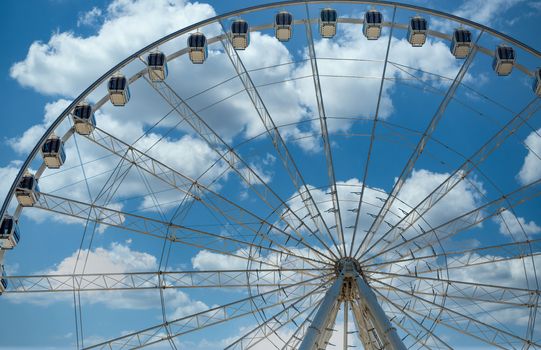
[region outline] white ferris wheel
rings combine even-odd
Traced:
[[[159,39],[118,63],[82,92],[48,128],[25,161],[1,209],[0,259],[5,265],[26,237],[25,212],[47,218],[66,217],[79,252],[73,274],[3,275],[0,286],[1,297],[66,294],[73,298],[78,348],[121,349],[161,346],[177,348],[186,335],[200,336],[242,320],[250,320],[241,333],[232,335],[224,349],[455,349],[467,344],[503,349],[541,349],[538,266],[541,244],[517,213],[525,206],[539,215],[541,179],[520,183],[496,174],[494,163],[505,161],[507,144],[524,147],[524,137],[540,127],[541,87],[541,52],[490,28],[450,14],[413,5],[384,1],[310,1],[281,1],[245,8],[199,22]],[[80,299],[100,295],[113,300],[118,293],[156,293],[162,320],[95,343],[85,338],[82,316],[89,305]],[[123,237],[153,247],[160,261],[153,271],[103,271],[88,265],[85,256],[99,236]],[[157,152],[173,139],[188,135],[206,147],[210,165],[199,173],[180,168],[173,159],[186,159],[189,154]],[[225,303],[207,302],[207,308],[171,317],[168,290],[200,290],[200,295],[222,292]],[[99,122],[102,108],[127,118],[153,111],[142,136]],[[225,131],[235,109],[222,107],[225,100],[252,110],[252,119],[240,138]],[[257,52],[257,40],[272,40],[275,45],[303,49],[267,66],[264,52]],[[202,253],[231,262],[232,269],[181,268],[179,263]],[[443,45],[455,68],[452,76],[442,76],[436,67],[417,64]],[[287,83],[312,101],[304,104],[304,115],[292,122],[284,122],[289,107]],[[476,76],[515,90],[525,102],[492,96],[474,83]],[[420,192],[412,188],[412,176],[432,164],[438,172]],[[342,100],[370,106],[355,115],[343,114]],[[463,208],[458,189],[464,189],[476,201]],[[130,106],[142,96],[153,96],[153,106]],[[389,96],[404,93],[402,100],[389,113]],[[367,49],[359,55],[347,46],[354,39]],[[228,78],[197,80],[207,70]],[[489,233],[491,223],[507,229],[507,234]],[[124,190],[129,184],[143,193],[132,197]],[[229,63],[227,75],[215,67],[218,61]],[[284,77],[281,70],[295,67],[293,76]],[[73,179],[54,187],[60,177]],[[272,182],[264,167],[272,167]],[[40,232],[56,239],[47,228]],[[511,161],[500,169],[505,175]]]

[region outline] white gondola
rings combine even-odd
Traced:
[[[147,66],[149,77],[152,81],[164,81],[168,74],[167,60],[165,54],[161,52],[151,52],[147,57]]]
[[[537,96],[541,97],[541,68],[537,68],[534,74],[533,86],[533,90],[534,92]]]
[[[293,17],[291,13],[284,11],[282,11],[275,15],[275,21],[274,25],[276,38],[280,41],[285,42],[289,41],[292,35],[292,31]]]
[[[505,76],[510,74],[513,68],[515,61],[515,52],[513,48],[509,46],[504,45],[500,45],[496,48],[492,65],[495,72],[500,76]]]
[[[193,64],[202,64],[206,59],[208,55],[207,41],[205,35],[201,33],[192,33],[188,38],[187,43],[189,50],[189,57]]]
[[[129,83],[126,77],[120,74],[117,74],[112,76],[109,80],[108,85],[109,96],[111,103],[115,106],[124,106],[129,101],[130,97]]]
[[[319,29],[320,35],[324,38],[331,38],[336,35],[337,21],[337,11],[330,8],[326,8],[321,10],[319,22]]]
[[[232,22],[231,27],[232,42],[234,49],[239,50],[243,50],[247,48],[249,44],[250,39],[249,32],[249,27],[248,23],[244,20],[239,19]]]
[[[15,195],[17,200],[21,206],[28,207],[33,206],[39,199],[39,191],[38,180],[31,174],[27,172],[22,178],[19,183],[15,191]]]
[[[15,247],[18,243],[20,239],[19,227],[18,227],[17,222],[13,217],[6,215],[2,220],[0,224],[0,249],[11,249]]]
[[[416,17],[411,18],[409,22],[408,31],[408,40],[413,47],[419,47],[423,46],[426,41],[428,26],[427,22],[425,18],[418,16],[414,16]]]
[[[75,131],[81,135],[90,135],[93,131],[95,127],[96,123],[95,117],[93,111],[92,106],[85,102],[84,102],[77,105],[74,109],[72,113]]]
[[[365,13],[363,27],[363,33],[368,40],[377,40],[381,34],[383,21],[383,17],[381,13],[375,10],[370,10]]]
[[[5,270],[3,265],[0,265],[1,272],[0,285],[0,294],[1,294],[5,292],[8,286],[8,282],[6,278],[5,277],[6,275]]]
[[[463,29],[455,29],[451,43],[450,49],[455,58],[460,59],[466,58],[469,54],[471,50],[472,46],[471,33],[469,30]]]
[[[42,157],[46,166],[51,169],[57,169],[61,167],[64,163],[66,158],[63,141],[56,135],[51,135],[43,144],[41,148]]]

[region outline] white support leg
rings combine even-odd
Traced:
[[[342,287],[344,279],[344,275],[342,272],[327,292],[322,302],[312,323],[307,330],[306,334],[298,350],[312,350],[325,349],[329,334],[329,328],[336,317],[337,309],[339,305],[339,297]]]
[[[406,348],[389,320],[377,300],[376,296],[358,272],[355,272],[354,278],[359,291],[359,300],[362,305],[366,306],[372,317],[372,321],[377,332],[380,338],[384,343],[384,348],[391,350],[406,350]]]
[[[351,301],[351,307],[354,318],[356,329],[357,327],[358,335],[360,340],[363,345],[364,350],[378,350],[382,348],[382,343],[381,345],[379,339],[376,334],[372,334],[371,338],[371,330],[373,327],[371,321],[368,316],[361,310],[361,305],[356,301]]]

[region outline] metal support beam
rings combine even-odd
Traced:
[[[379,350],[383,348],[383,345],[377,333],[375,331],[371,319],[368,314],[366,308],[363,309],[361,305],[357,302],[353,301],[351,303],[352,312],[354,317],[356,329],[357,329],[359,338],[365,350]]]
[[[325,349],[326,345],[325,342],[329,340],[326,339],[327,331],[331,322],[334,323],[339,304],[338,298],[340,294],[345,277],[344,273],[340,273],[340,274],[331,287],[328,289],[312,323],[309,327],[303,340],[298,350],[310,350]]]
[[[385,313],[377,300],[376,295],[368,285],[360,274],[355,271],[354,275],[355,283],[358,289],[359,295],[359,302],[366,306],[366,307],[372,316],[372,320],[375,328],[380,338],[384,343],[384,348],[391,350],[407,350],[397,333],[396,330],[387,317]]]

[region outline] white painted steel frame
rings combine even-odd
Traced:
[[[362,244],[357,252],[362,259],[363,265],[374,267],[374,271],[366,270],[367,280],[383,286],[380,290],[389,291],[399,296],[404,294],[417,299],[420,303],[441,308],[442,313],[450,317],[461,317],[496,335],[491,339],[474,333],[468,328],[458,330],[498,347],[503,348],[501,344],[493,342],[497,337],[508,346],[514,347],[511,337],[525,344],[533,344],[530,340],[519,337],[473,319],[466,314],[457,313],[456,311],[425,299],[424,295],[438,296],[434,292],[430,293],[417,290],[416,294],[405,288],[401,288],[405,282],[398,286],[391,283],[399,278],[413,278],[428,281],[445,281],[455,289],[456,294],[445,292],[445,298],[465,299],[474,301],[513,305],[525,304],[536,310],[539,303],[539,289],[504,288],[500,286],[474,284],[467,286],[461,281],[421,276],[425,273],[432,273],[438,269],[429,266],[424,272],[416,270],[414,276],[410,273],[392,274],[381,269],[392,262],[417,260],[422,259],[421,251],[426,248],[432,248],[433,244],[497,215],[501,214],[502,207],[509,209],[541,194],[539,187],[541,179],[519,189],[492,201],[472,211],[417,236],[405,238],[400,235],[404,228],[399,226],[402,221],[386,233],[392,236],[388,242],[382,237],[368,249],[369,241],[366,245]],[[293,24],[306,24],[310,57],[327,163],[327,167],[336,219],[338,237],[343,245],[343,252],[339,249],[327,225],[322,219],[319,210],[291,156],[247,71],[235,50],[229,50],[231,44],[227,35],[223,35],[209,39],[209,43],[221,41],[260,116],[279,154],[283,155],[282,159],[288,170],[307,207],[315,219],[319,234],[327,233],[334,244],[330,247],[324,244],[335,258],[332,248],[337,248],[337,253],[342,256],[346,255],[345,241],[343,237],[336,183],[332,162],[332,156],[325,119],[326,119],[311,29],[311,21],[308,14],[306,20],[297,21]],[[44,276],[12,276],[7,278],[19,282],[20,292],[43,291],[77,291],[139,289],[156,288],[160,289],[171,288],[179,288],[248,286],[265,287],[276,286],[275,276],[269,281],[259,284],[255,282],[251,284],[243,280],[226,274],[235,274],[239,271],[201,271],[200,275],[213,274],[219,278],[219,282],[205,285],[206,278],[185,282],[182,278],[170,277],[174,274],[182,276],[184,274],[194,276],[195,272],[167,272],[147,273],[84,275]],[[482,25],[448,14],[416,6],[386,1],[314,1],[286,1],[252,7],[228,13],[190,26],[163,38],[135,53],[110,70],[83,92],[55,121],[36,145],[24,163],[9,192],[0,211],[0,218],[4,214],[19,180],[26,169],[37,154],[41,145],[69,114],[73,107],[81,101],[112,74],[147,52],[168,41],[202,26],[223,21],[234,16],[266,9],[305,4],[308,13],[308,4],[328,3],[332,2],[343,3],[370,4],[404,9],[430,14],[455,21],[472,27],[513,44],[541,59],[541,53],[516,40]],[[94,221],[119,227],[173,241],[180,240],[175,232],[171,234],[170,230],[188,231],[217,239],[230,241],[235,249],[242,245],[252,248],[263,249],[275,252],[288,251],[286,245],[254,231],[253,234],[276,244],[277,248],[259,246],[244,240],[227,238],[200,230],[196,232],[192,229],[134,215],[113,210],[88,203],[83,203],[43,193],[38,208],[73,216],[89,221]],[[140,169],[158,177],[179,190],[192,200],[201,200],[202,194],[211,195],[237,210],[235,217],[218,207],[212,208],[221,215],[242,224],[247,216],[260,220],[268,229],[263,232],[275,231],[286,239],[285,243],[292,239],[310,248],[303,240],[302,236],[296,237],[274,226],[268,221],[257,217],[242,207],[237,207],[226,199],[178,173],[130,146],[109,137],[109,145],[114,145],[109,150],[134,164]],[[98,345],[109,348],[118,345],[122,347],[127,345],[144,346],[171,339],[177,336],[204,327],[199,323],[199,317],[209,311],[222,310],[227,315],[223,318],[216,318],[212,324],[220,323],[244,315],[253,314],[257,311],[273,307],[279,303],[272,304],[266,301],[253,308],[253,302],[261,296],[274,293],[267,292],[246,299],[195,315],[190,315],[185,319],[169,322]],[[422,208],[416,207],[403,218],[410,227],[430,208],[470,172],[484,160],[507,138],[527,122],[539,109],[539,99],[535,99],[477,152],[465,162],[463,166],[454,173],[443,184],[424,200]],[[292,348],[302,338],[298,334],[305,334],[301,349],[314,349],[314,347],[326,346],[330,335],[329,326],[333,324],[340,304],[338,296],[342,287],[343,278],[342,273],[334,282],[317,309],[313,308],[309,315],[318,310],[310,327],[307,318],[290,339],[284,343],[284,349]],[[386,343],[377,345],[387,346],[392,350],[405,349],[393,326],[388,320],[371,287],[366,283],[365,278],[356,271],[354,275],[359,294],[359,300],[351,305],[356,323],[369,322],[377,329],[377,339]],[[195,130],[208,129],[200,134],[211,138],[207,141],[215,151],[221,145],[229,151],[219,156],[229,160],[229,165],[233,168],[240,163],[247,166],[241,158],[210,129],[194,111],[165,83],[149,82],[178,111],[178,106],[183,104],[184,112],[178,114],[185,120],[191,119]],[[277,328],[309,310],[308,308],[293,313],[295,304],[309,300],[308,304],[312,305],[313,297],[322,291],[316,288],[307,293],[303,290],[295,297],[288,299],[289,306],[261,325],[243,337],[238,343],[241,349],[248,348],[263,338],[275,332]],[[463,65],[418,145],[400,177],[404,179],[412,168],[416,159],[422,152],[426,143],[463,77],[474,56],[475,50]],[[427,337],[445,345],[447,345],[411,316],[420,311],[399,305],[376,289],[381,300],[403,312],[406,317],[416,326],[425,330]],[[393,190],[381,208],[369,231],[370,240],[384,219],[403,182],[399,183]],[[278,292],[295,286],[299,289],[316,286],[320,287],[329,283],[328,274],[317,275],[311,278],[299,282],[293,278],[290,285],[284,287],[282,282]],[[310,269],[281,269],[256,270],[260,272],[276,273],[291,272],[310,277]],[[182,243],[212,250],[212,239],[203,243],[190,241],[194,237],[187,235]],[[289,251],[290,256],[308,264],[321,263],[321,261],[297,255]],[[377,348],[372,346],[371,333],[358,334],[367,348]],[[506,245],[511,249],[524,245],[531,249],[535,241],[529,241]],[[376,254],[366,256],[364,255],[382,241],[386,242]],[[394,255],[393,260],[381,263],[375,259],[384,254]],[[416,243],[406,254],[397,253],[397,248],[410,245]],[[332,259],[323,252],[314,251],[328,264]],[[393,21],[384,25],[404,29],[402,25],[394,22],[394,16]],[[430,31],[429,35],[447,39],[445,34]],[[487,49],[475,45],[473,49],[491,55]],[[131,77],[130,82],[146,76],[141,72]],[[414,336],[406,325],[397,325],[406,333]],[[339,21],[346,23],[362,23],[355,19],[343,19]],[[492,288],[497,289],[504,294],[495,299]],[[177,57],[185,53],[185,49],[171,55],[168,59]],[[72,129],[61,138],[65,141],[72,136]],[[235,250],[227,252],[216,248],[217,252],[235,255]],[[101,131],[97,129],[88,139],[93,139]],[[508,258],[519,258],[524,250],[519,250],[521,254],[517,253]],[[43,164],[36,174],[38,178],[45,168]],[[518,65],[519,70],[531,75],[527,69]],[[254,26],[251,30],[260,30],[268,26]],[[126,148],[114,152],[115,144]],[[275,199],[285,208],[285,204],[277,195]],[[503,245],[490,247],[492,249],[507,249]],[[401,237],[404,240],[395,245],[390,244]],[[173,331],[171,325],[180,325],[179,329]],[[347,345],[347,326],[343,341]],[[103,146],[105,138],[101,138],[97,143]],[[19,215],[22,209],[18,206],[15,216]],[[166,283],[165,276],[169,276],[167,280],[173,280],[172,284]],[[426,339],[421,345],[429,349]],[[104,102],[103,98],[97,105],[98,109]],[[161,230],[169,224],[166,234]],[[255,171],[251,170],[253,178],[257,178]],[[254,259],[248,256],[238,256],[246,259]],[[323,267],[314,271],[325,272]],[[255,272],[242,269],[242,273]],[[418,245],[419,239],[423,239],[422,245]],[[288,222],[286,218],[280,217],[284,222]],[[463,293],[468,289],[472,294]],[[247,184],[254,179],[246,179]],[[4,252],[0,252],[0,262]],[[289,215],[296,216],[292,210]],[[346,303],[344,313],[348,312]],[[136,219],[133,224],[128,220]],[[142,342],[141,334],[146,337]],[[260,184],[266,185],[260,178]],[[167,332],[165,338],[161,332]],[[433,322],[440,322],[436,317]],[[386,56],[390,53],[388,46]],[[489,249],[489,246],[478,249]],[[251,309],[244,308],[249,304]],[[476,262],[468,261],[468,265]],[[359,204],[363,202],[362,195]],[[449,258],[446,252],[444,258]],[[438,254],[427,256],[431,258]],[[540,346],[534,342],[533,346]],[[231,308],[233,311],[228,317]],[[328,279],[322,279],[323,275]],[[300,190],[304,187],[305,191]]]

